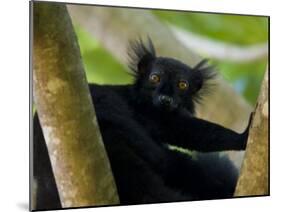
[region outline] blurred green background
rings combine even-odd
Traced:
[[[157,10],[151,12],[162,21],[193,33],[218,41],[238,46],[247,46],[265,43],[268,41],[268,17],[245,16],[218,14],[212,14],[189,12],[181,12]],[[86,71],[87,77],[89,82],[93,82],[101,84],[124,84],[132,82],[132,77],[127,73],[128,69],[117,61],[108,51],[103,48],[95,38],[91,36],[80,26],[76,25],[75,29],[78,39]],[[248,102],[254,105],[258,96],[260,86],[267,64],[267,58],[263,58],[249,62],[235,62],[225,61],[210,58],[224,78],[232,84],[236,91],[243,95]]]

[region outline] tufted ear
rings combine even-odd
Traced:
[[[208,61],[207,59],[203,59],[203,60],[199,62],[196,66],[192,68],[193,70],[191,79],[192,87],[192,92],[193,94],[196,93],[208,84],[208,80],[209,81],[215,78],[217,74],[216,73],[213,66],[209,66],[207,65]],[[204,90],[208,90],[208,87],[207,89]]]
[[[133,72],[135,75],[144,74],[147,70],[152,61],[156,58],[156,55],[154,47],[152,42],[150,38],[148,37],[146,45],[141,39],[131,41],[129,44],[128,54],[129,58],[129,67]]]

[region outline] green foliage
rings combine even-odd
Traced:
[[[254,44],[262,42],[266,42],[268,39],[268,20],[266,17],[248,16],[244,16],[220,14],[197,13],[191,12],[182,12],[168,11],[154,10],[153,13],[162,20],[168,23],[175,25],[192,32],[203,35],[210,38],[214,39],[233,43],[241,45]]]
[[[100,84],[126,84],[132,82],[132,77],[127,73],[127,69],[122,65],[107,51],[92,37],[79,26],[75,26],[75,30],[78,38],[79,43],[85,70],[88,81]]]
[[[245,97],[247,101],[253,105],[254,105],[256,101],[259,94],[260,88],[261,83],[266,69],[267,62],[266,58],[262,60],[249,63],[247,63],[239,64],[230,62],[218,61],[215,62],[217,68],[226,80],[232,82],[234,89]]]

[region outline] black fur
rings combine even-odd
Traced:
[[[91,84],[89,85],[103,139],[111,165],[118,191],[121,204],[133,204],[222,198],[232,197],[237,179],[237,171],[227,156],[221,157],[216,153],[207,154],[198,153],[196,158],[192,158],[190,155],[171,149],[168,144],[201,152],[209,152],[227,150],[241,150],[245,149],[248,132],[248,127],[242,135],[213,123],[194,117],[195,101],[199,99],[201,90],[205,89],[208,81],[214,78],[215,74],[211,68],[206,66],[205,59],[193,68],[177,60],[171,58],[157,57],[151,39],[146,46],[141,40],[132,43],[129,55],[131,59],[130,67],[135,75],[135,81],[133,85],[113,86],[102,86]],[[44,140],[37,115],[34,120],[34,175],[38,188],[36,209],[59,208],[60,204]],[[155,82],[150,81],[151,74],[155,74],[159,77],[159,81]],[[181,80],[187,84],[186,89],[179,89],[178,84]]]

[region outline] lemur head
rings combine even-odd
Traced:
[[[149,103],[158,108],[169,111],[173,111],[191,104],[200,99],[202,92],[202,88],[206,86],[207,81],[215,77],[215,73],[211,67],[206,67],[207,60],[203,60],[193,67],[191,67],[175,59],[166,57],[157,57],[152,41],[148,37],[148,41],[145,45],[141,40],[131,42],[129,51],[128,52],[130,60],[129,66],[135,76],[135,87],[140,95],[140,101],[150,102]]]

